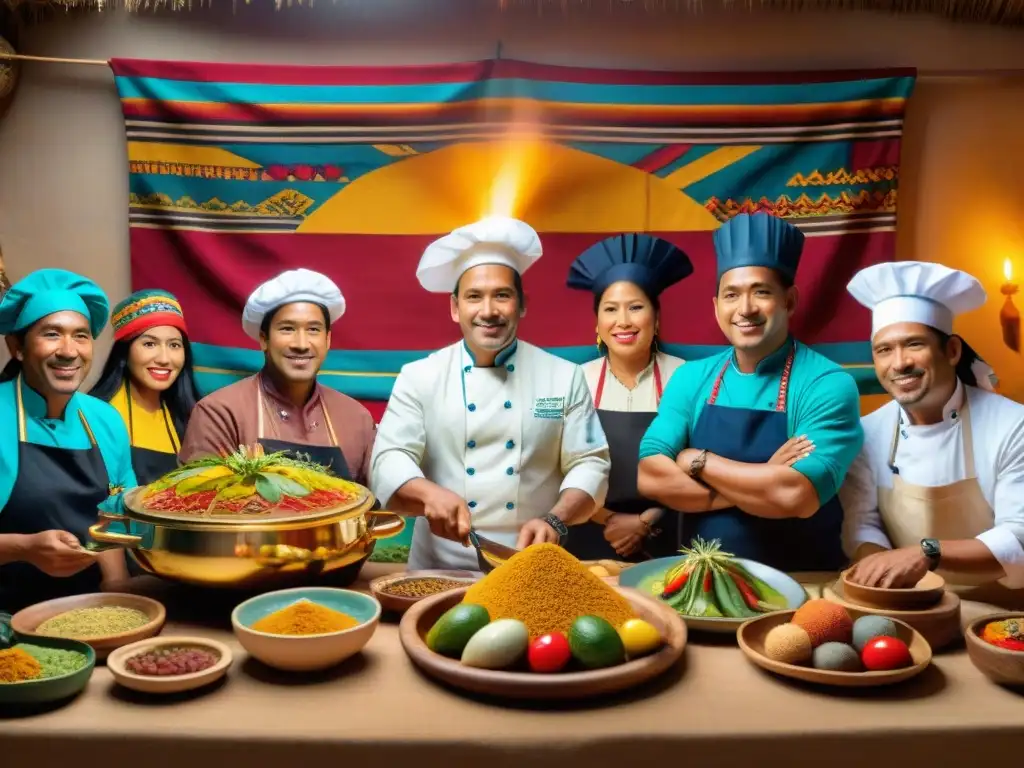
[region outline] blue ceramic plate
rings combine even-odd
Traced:
[[[619,574],[619,585],[627,587],[632,587],[645,594],[657,598],[662,589],[664,576],[668,570],[682,561],[682,557],[658,558],[637,564]],[[786,610],[793,610],[802,605],[809,597],[801,585],[786,573],[757,562],[740,558],[734,560],[751,574],[782,595],[787,603]],[[723,633],[733,633],[748,619],[738,618],[696,617],[682,615],[688,627],[695,630]]]
[[[13,683],[0,683],[0,705],[8,706],[46,704],[71,698],[81,692],[87,685],[93,673],[96,661],[95,652],[91,646],[85,643],[70,639],[27,635],[19,635],[15,647],[20,644],[34,645],[47,648],[76,651],[86,656],[86,665],[77,671],[61,676],[38,680],[31,680]]]

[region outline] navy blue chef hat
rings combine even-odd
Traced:
[[[665,240],[645,234],[620,234],[596,243],[577,257],[570,267],[566,285],[571,288],[591,291],[599,298],[609,286],[618,281],[628,281],[640,287],[648,297],[655,299],[667,288],[693,274],[693,265],[689,258],[681,249]]]
[[[762,267],[774,269],[793,282],[800,262],[805,236],[797,227],[781,218],[762,212],[752,214],[739,214],[723,224],[713,235],[717,264],[717,275],[719,282],[726,271],[744,267]]]

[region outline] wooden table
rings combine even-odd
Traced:
[[[364,652],[330,673],[308,676],[279,674],[248,658],[231,636],[225,607],[152,579],[139,579],[137,591],[165,598],[170,619],[163,634],[202,634],[229,642],[237,656],[227,679],[209,691],[172,698],[148,698],[117,687],[105,667],[98,667],[84,695],[56,711],[0,721],[0,765],[24,768],[61,768],[90,759],[103,766],[226,768],[229,760],[248,767],[394,765],[494,768],[516,766],[569,768],[570,761],[589,766],[653,765],[659,758],[665,766],[777,765],[781,768],[865,766],[921,766],[1013,764],[1024,743],[1024,695],[992,684],[973,667],[961,647],[937,655],[931,668],[914,680],[892,688],[871,690],[818,690],[774,677],[750,665],[730,638],[692,636],[678,671],[636,692],[606,700],[548,707],[511,706],[450,691],[421,676],[404,656],[395,623],[382,623]],[[366,579],[397,568],[370,564],[363,570]],[[965,621],[985,610],[965,603]]]

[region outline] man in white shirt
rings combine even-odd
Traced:
[[[961,271],[926,262],[896,262],[872,266],[858,273],[847,287],[854,297],[873,311],[872,345],[876,376],[894,400],[862,419],[865,443],[840,492],[845,515],[844,547],[856,563],[850,578],[858,584],[896,588],[912,586],[929,570],[938,569],[952,585],[975,586],[997,582],[1005,588],[1024,588],[1024,407],[991,391],[990,370],[960,337],[952,335],[953,316],[982,307],[987,297],[978,280]]]
[[[518,321],[525,312],[521,276],[543,253],[538,235],[527,223],[504,217],[491,217],[456,230],[427,247],[416,273],[426,291],[449,294],[451,317],[462,329],[463,339],[401,369],[378,430],[371,462],[371,487],[385,508],[425,517],[428,525],[416,524],[408,568],[478,568],[475,551],[467,546],[470,528],[501,544],[522,548],[534,543],[564,541],[566,526],[588,520],[604,501],[610,464],[608,448],[581,367],[517,339]]]

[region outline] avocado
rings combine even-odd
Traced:
[[[470,638],[480,629],[490,622],[490,617],[486,608],[475,604],[459,603],[444,613],[429,630],[426,636],[426,643],[429,649],[437,653],[454,658],[459,658]]]
[[[585,615],[577,618],[571,626],[568,639],[572,656],[584,667],[592,669],[617,665],[625,661],[625,649],[620,636],[614,627],[605,619],[591,615]]]

